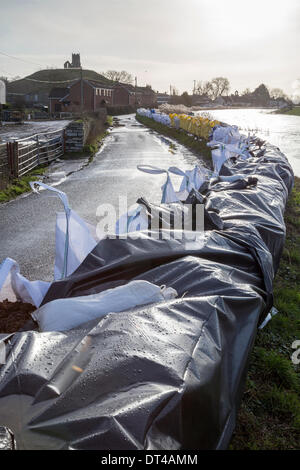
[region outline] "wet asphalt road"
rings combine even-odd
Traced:
[[[148,164],[166,168],[170,166],[177,166],[183,169],[189,169],[199,162],[198,158],[185,148],[176,144],[176,150],[170,147],[170,141],[139,124],[132,115],[119,117],[121,126],[113,129],[91,164],[73,174],[56,187],[67,194],[71,207],[84,219],[95,226],[99,220],[96,215],[98,204],[109,203],[117,207],[119,196],[127,196],[129,205],[135,203],[138,197],[143,196],[152,202],[159,203],[161,196],[161,186],[166,178],[162,175],[150,175],[136,170],[136,164]],[[0,204],[0,261],[8,256],[14,259],[19,263],[22,274],[32,280],[39,279],[48,281],[53,279],[53,274],[55,239],[55,215],[57,211],[62,211],[62,205],[57,197],[53,197],[50,191],[43,191],[39,194],[31,193],[5,204]],[[175,188],[179,181],[174,178]]]

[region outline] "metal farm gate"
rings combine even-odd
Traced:
[[[21,139],[15,140],[11,142],[0,144],[0,188],[5,186],[10,179],[21,177],[38,166],[50,163],[63,155],[65,150],[65,145],[64,130],[59,130],[35,135]]]

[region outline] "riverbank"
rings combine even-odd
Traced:
[[[296,116],[300,116],[300,106],[296,106],[290,109],[291,108],[287,108],[281,109],[275,111],[274,114],[280,114]]]
[[[300,178],[295,178],[295,185],[287,205],[285,215],[285,220],[287,232],[285,245],[279,268],[274,283],[274,305],[278,312],[276,316],[263,329],[258,331],[253,351],[251,355],[247,381],[238,417],[236,429],[230,444],[230,450],[275,450],[298,449],[300,436],[300,365],[293,364],[291,357],[294,351],[292,345],[295,340],[300,340],[300,294],[298,286],[300,285]],[[187,142],[192,145],[193,138],[185,135],[179,131],[165,126],[145,117],[137,116],[138,121],[159,132],[183,143]],[[195,150],[202,154],[202,146],[207,144],[203,141]]]

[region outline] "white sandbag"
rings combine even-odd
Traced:
[[[19,301],[32,304],[39,307],[50,286],[51,282],[39,281],[30,281],[20,274],[20,269],[17,262],[10,258],[6,258],[0,266],[0,301],[7,299],[12,302]]]
[[[224,162],[230,158],[235,157],[243,158],[247,158],[250,156],[245,146],[246,145],[241,146],[232,144],[225,144],[221,142],[217,142],[213,140],[207,143],[207,146],[212,147],[216,147],[212,149],[212,157],[214,172],[214,176],[218,175]]]
[[[171,173],[178,175],[183,176],[179,191],[181,193],[185,191],[187,194],[186,198],[192,189],[198,190],[207,178],[208,176],[207,172],[206,172],[197,165],[192,170],[188,170],[184,171],[176,167],[171,167],[167,170]],[[180,199],[185,200],[186,199]]]
[[[214,175],[218,175],[224,162],[231,157],[231,153],[227,150],[225,145],[221,145],[219,148],[212,151],[212,156],[214,172]]]
[[[68,276],[73,273],[97,244],[96,240],[92,235],[89,225],[82,219],[78,215],[75,211],[70,210],[67,220],[65,213],[57,212],[56,219],[56,234],[55,238],[56,242],[56,247],[54,273],[54,279],[57,280]]]
[[[64,205],[65,213],[57,213],[56,224],[56,240],[54,274],[54,280],[63,278],[73,273],[95,246],[97,241],[93,234],[96,230],[80,218],[77,213],[70,209],[66,194],[52,187],[40,182],[31,182],[30,184],[34,192],[38,186],[52,191],[59,196]],[[30,281],[20,274],[20,268],[17,262],[10,258],[6,258],[0,266],[0,300],[19,301],[31,303],[38,307],[41,303],[50,286],[51,282],[38,281]]]
[[[218,126],[214,129],[213,134],[213,140],[216,141],[221,142],[225,144],[235,144],[239,142],[241,138],[241,136],[238,130],[238,126]]]
[[[38,322],[40,331],[65,331],[76,327],[93,319],[99,319],[108,313],[114,313],[126,310],[142,305],[173,299],[178,296],[176,290],[164,286],[160,287],[145,280],[136,280],[125,285],[110,289],[97,294],[90,295],[72,298],[57,299],[46,304],[37,310],[32,315],[33,319]]]
[[[138,165],[137,168],[141,171],[151,174],[166,174],[167,177],[165,183],[161,186],[162,194],[161,203],[168,203],[179,202],[180,200],[174,189],[168,170],[163,169],[150,165]]]
[[[86,257],[93,249],[96,245],[97,241],[92,234],[92,227],[84,221],[77,213],[70,208],[67,196],[64,192],[40,182],[32,182],[31,185],[33,191],[37,192],[36,186],[52,191],[60,198],[64,206],[65,213],[57,213],[56,224],[56,241],[54,275],[55,280],[61,279],[73,273]]]

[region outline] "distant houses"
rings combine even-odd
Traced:
[[[147,107],[156,105],[156,93],[149,87],[142,87],[134,86],[130,84],[119,83],[114,86],[113,103],[116,106],[129,105],[133,107],[143,106]]]
[[[95,71],[81,69],[80,54],[72,53],[72,62],[66,61],[62,69],[44,69],[24,78],[6,83],[6,102],[18,108],[41,109],[46,112],[46,106],[52,116],[64,112],[70,113],[95,112],[104,107],[115,107],[115,113],[123,111],[116,107],[123,107],[124,112],[132,111],[138,107],[157,107],[163,104],[183,104],[189,107],[194,106],[201,108],[236,107],[269,107],[280,108],[288,106],[290,102],[284,98],[271,97],[266,86],[262,84],[252,92],[245,93],[240,96],[238,92],[227,96],[220,95],[213,99],[210,94],[195,94],[189,95],[185,91],[181,96],[164,93],[154,92],[150,86],[141,87],[130,84],[113,81]]]
[[[89,112],[94,112],[107,105],[112,104],[113,94],[113,87],[108,85],[88,80],[79,80],[68,87],[64,87],[60,88],[56,87],[51,90],[49,94],[49,113],[51,114],[63,112],[78,113],[82,111]]]
[[[156,103],[156,94],[150,87],[134,87],[133,85],[120,83],[112,85],[91,80],[80,80],[80,79],[68,87],[59,88],[55,87],[49,92],[49,113],[52,114],[63,112],[77,113],[82,111],[87,112],[97,112],[101,107],[126,106],[130,106],[133,108],[137,106],[154,106]]]
[[[157,93],[156,96],[156,101],[158,106],[162,104],[168,104],[170,101],[170,95],[169,95],[165,93]]]
[[[192,106],[202,106],[200,107],[210,106],[212,102],[212,100],[205,94],[193,94],[192,97]]]
[[[252,107],[256,107],[260,108],[265,107],[274,107],[279,108],[287,106],[290,103],[284,98],[275,98],[271,97],[267,88],[263,83],[253,91],[242,95],[240,95],[237,91],[233,94],[225,96],[221,95],[217,97],[213,100],[206,95],[198,95],[196,94],[192,95],[192,105],[202,107],[230,107],[228,108],[237,107],[241,108]]]

